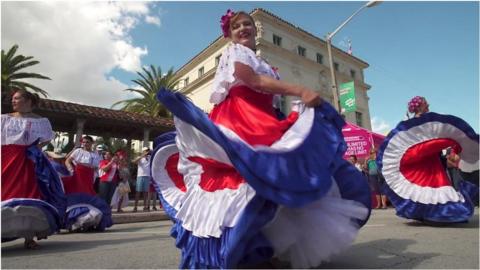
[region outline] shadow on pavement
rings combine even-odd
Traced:
[[[458,223],[442,223],[428,222],[424,222],[413,220],[407,220],[406,225],[414,227],[434,227],[439,228],[443,227],[448,228],[478,228],[479,226],[479,218],[478,214],[476,214],[470,218],[468,222]]]
[[[117,249],[116,245],[145,241],[159,241],[172,238],[168,235],[143,235],[140,237],[132,237],[117,239],[91,239],[93,233],[77,233],[78,237],[90,235],[88,240],[77,240],[68,242],[68,239],[63,240],[58,238],[42,240],[37,242],[41,246],[36,250],[28,250],[24,248],[23,239],[13,240],[19,244],[9,246],[5,246],[2,242],[1,255],[3,258],[8,257],[41,256],[42,254],[59,253],[80,251],[85,250],[90,250],[102,246],[112,246],[112,250]],[[106,235],[106,233],[97,233],[95,234]]]
[[[348,250],[333,257],[330,262],[321,264],[317,269],[401,269],[413,268],[421,262],[428,259],[442,255],[437,253],[415,253],[406,251],[408,246],[417,242],[413,240],[403,239],[384,239],[352,245]]]

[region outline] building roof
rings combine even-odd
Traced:
[[[261,12],[266,14],[284,23],[313,38],[321,42],[326,44],[326,41],[318,37],[299,27],[291,23],[272,13],[264,9],[260,8],[256,8],[249,14],[253,15],[257,12]],[[332,44],[332,50],[336,50],[341,53],[345,54],[346,56],[351,57],[360,62],[368,67],[370,65],[364,61],[336,47]]]
[[[153,117],[147,115],[86,105],[49,99],[41,99],[37,108],[35,108],[34,112],[49,119],[52,125],[54,131],[76,133],[76,123],[77,119],[82,119],[86,120],[84,127],[84,134],[99,136],[106,136],[118,138],[143,140],[143,135],[144,129],[148,129],[150,133],[150,140],[167,131],[174,130],[174,124],[172,119],[160,117]],[[2,113],[7,113],[12,111],[11,100],[2,93]]]
[[[51,99],[42,99],[38,107],[38,110],[44,110],[57,113],[70,113],[74,114],[79,118],[85,117],[90,118],[94,118],[108,120],[113,120],[130,122],[134,122],[137,124],[148,126],[166,126],[173,127],[174,125],[171,119],[159,117],[154,117],[143,114],[129,112],[85,105],[69,102],[60,101]]]

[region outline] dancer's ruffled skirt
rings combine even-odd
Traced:
[[[23,145],[2,145],[2,201],[1,205],[2,211],[2,241],[7,241],[22,238],[32,239],[36,236],[39,240],[60,230],[65,212],[66,200],[60,179],[51,165],[47,158],[36,145],[29,146]]]
[[[103,231],[107,228],[112,226],[113,224],[110,206],[102,199],[96,196],[96,194],[93,188],[94,170],[93,168],[79,164],[76,165],[73,175],[65,175],[65,167],[57,165],[55,167],[60,175],[63,175],[62,180],[65,187],[65,191],[67,198],[67,206],[66,213],[62,228],[64,228],[70,231]]]
[[[426,113],[420,117],[401,122],[389,134],[380,148],[377,158],[377,164],[385,179],[384,191],[396,209],[397,215],[401,217],[423,221],[443,222],[450,223],[467,221],[472,215],[474,211],[474,205],[472,201],[478,194],[478,186],[466,181],[461,181],[459,190],[455,190],[447,174],[446,169],[440,158],[442,151],[451,146],[461,157],[460,170],[467,172],[478,170],[479,150],[479,135],[463,120],[454,116],[431,113]]]
[[[152,174],[156,188],[166,211],[175,222],[171,232],[182,252],[181,268],[230,268],[254,265],[274,257],[291,262],[294,268],[314,267],[352,244],[359,229],[368,219],[370,212],[370,191],[360,172],[342,158],[346,145],[340,131],[345,122],[328,103],[314,109],[297,106],[296,111],[283,120],[277,120],[271,106],[271,96],[256,92],[244,87],[231,89],[229,97],[212,111],[210,118],[181,95],[164,89],[159,92],[158,98],[175,116],[176,133],[167,133],[156,139],[152,165]]]

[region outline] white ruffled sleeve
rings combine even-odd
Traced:
[[[5,114],[1,116],[2,123],[1,127],[2,132],[1,136],[2,140],[2,145],[14,144],[23,145],[29,145],[33,143],[37,140],[41,143],[50,141],[55,137],[55,133],[52,130],[51,124],[47,118],[37,118],[15,117]]]
[[[224,100],[228,94],[230,88],[239,82],[239,80],[233,76],[235,71],[234,66],[235,62],[239,62],[246,65],[250,66],[256,73],[261,65],[261,63],[254,51],[240,44],[231,44],[223,53],[219,62],[216,72],[211,95],[210,100],[211,103],[218,104]]]

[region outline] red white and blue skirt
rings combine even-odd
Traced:
[[[102,199],[97,197],[93,187],[94,169],[85,165],[77,164],[73,173],[73,175],[69,175],[67,170],[63,164],[52,162],[58,174],[63,176],[62,179],[67,199],[67,205],[65,217],[62,228],[72,231],[103,231],[107,228],[113,225],[111,210],[109,205]]]
[[[425,221],[451,223],[467,221],[472,215],[474,211],[474,205],[472,201],[478,194],[478,186],[466,181],[461,181],[459,190],[455,190],[443,164],[441,156],[443,150],[452,147],[461,158],[460,169],[466,172],[474,169],[478,170],[479,150],[479,135],[464,121],[458,117],[430,112],[419,117],[400,122],[389,134],[379,149],[377,157],[377,164],[385,179],[384,192],[397,210],[397,215],[404,218]]]
[[[231,89],[227,98],[213,109],[209,117],[182,95],[165,89],[160,90],[157,97],[175,116],[176,131],[163,134],[155,140],[151,168],[153,181],[166,212],[174,222],[171,233],[182,253],[180,268],[233,268],[253,266],[274,257],[290,262],[294,268],[315,267],[333,255],[349,247],[354,240],[360,227],[367,221],[370,213],[370,190],[361,173],[342,158],[346,148],[340,128],[346,123],[327,102],[315,108],[305,108],[301,106],[283,120],[278,120],[272,106],[272,95],[260,93],[243,86],[238,86]]]
[[[24,145],[2,145],[1,151],[2,173],[2,184],[1,212],[2,218],[2,241],[8,241],[20,238],[32,238],[42,239],[60,230],[66,207],[66,200],[60,179],[42,151],[35,144],[30,146]]]

